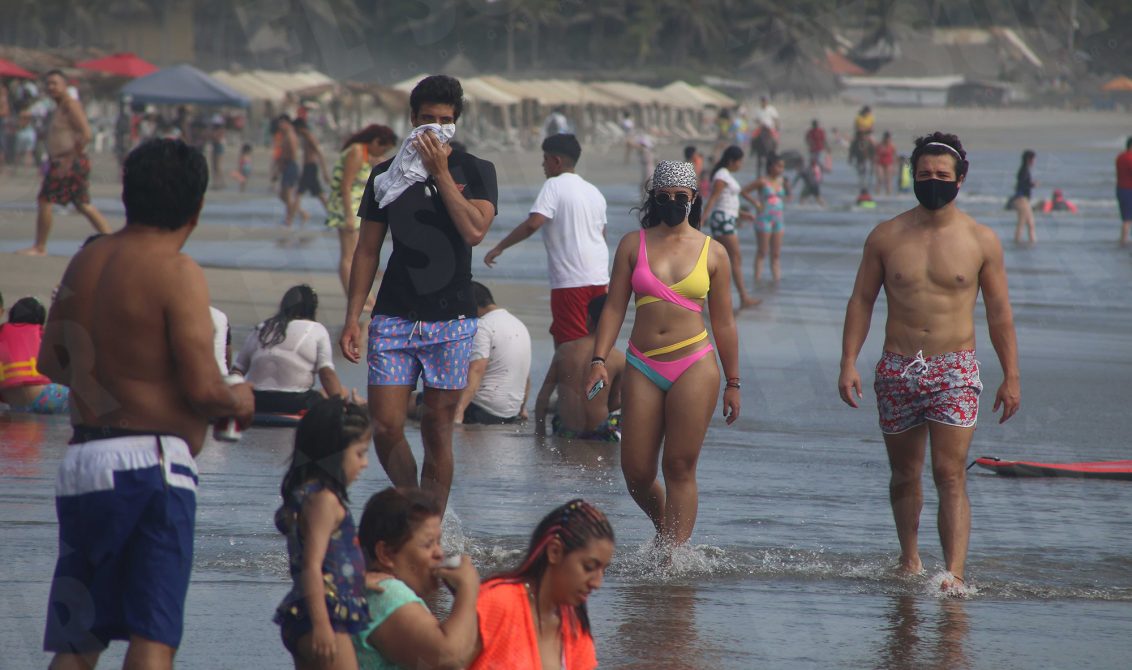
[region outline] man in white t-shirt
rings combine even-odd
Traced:
[[[774,106],[770,104],[768,98],[764,96],[760,98],[760,107],[754,112],[754,119],[757,125],[768,130],[773,131],[776,136],[780,129],[780,119],[779,114]]]
[[[591,298],[607,293],[609,278],[609,251],[604,235],[606,221],[606,200],[599,190],[574,172],[582,149],[574,135],[560,134],[548,138],[542,143],[544,172],[547,178],[532,207],[528,217],[485,255],[484,262],[491,268],[504,250],[528,238],[541,228],[548,259],[548,272],[550,281],[552,322],[550,329],[556,347],[563,343],[586,336],[586,310]]]
[[[526,326],[507,310],[497,305],[489,289],[481,283],[472,281],[472,290],[477,306],[478,326],[470,359],[467,385],[462,391],[456,410],[456,421],[466,424],[505,424],[527,419],[526,400],[529,389],[529,374],[531,363],[531,338]]]

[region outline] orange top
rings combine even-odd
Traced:
[[[499,580],[490,580],[482,585],[477,602],[477,610],[483,649],[467,670],[527,670],[540,667],[541,663],[533,617],[526,587],[523,583],[511,583]],[[562,606],[561,610],[564,670],[591,670],[598,666],[592,637],[581,629],[581,625],[572,607]]]
[[[36,361],[42,337],[43,327],[36,324],[18,324],[8,323],[0,326],[0,390],[32,385],[46,385],[52,382],[37,371]]]

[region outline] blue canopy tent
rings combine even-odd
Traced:
[[[133,80],[121,88],[121,95],[136,103],[147,104],[187,104],[211,106],[249,107],[249,100],[243,95],[190,65],[176,65]]]

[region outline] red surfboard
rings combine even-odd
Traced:
[[[975,464],[1003,476],[1016,477],[1064,477],[1132,480],[1132,460],[1062,463],[1048,463],[1004,460],[994,457],[980,457],[975,460]]]

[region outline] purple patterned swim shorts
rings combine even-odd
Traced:
[[[972,427],[977,423],[978,399],[983,387],[980,379],[978,363],[973,350],[961,350],[925,358],[921,352],[912,357],[885,351],[877,365],[874,385],[882,433],[891,434],[901,433],[929,421],[962,427]]]
[[[398,317],[378,314],[373,318],[369,327],[368,356],[368,385],[416,385],[418,377],[422,376],[426,387],[444,390],[463,389],[467,384],[468,367],[478,320],[474,318],[457,319],[448,321],[411,321]]]

